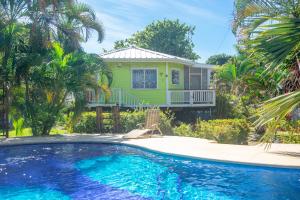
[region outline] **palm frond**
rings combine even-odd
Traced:
[[[278,96],[267,101],[263,104],[259,111],[259,115],[260,117],[254,123],[256,127],[259,127],[264,125],[272,121],[277,121],[285,118],[285,116],[292,112],[300,103],[300,90],[291,93]]]
[[[300,19],[290,18],[281,18],[273,20],[278,22],[277,23],[264,26],[265,30],[257,32],[256,31],[257,37],[249,42],[251,45],[254,53],[262,55],[263,58],[266,63],[269,63],[267,70],[269,71],[276,70],[282,68],[281,64],[288,58],[291,60],[296,58],[298,51],[300,47]]]

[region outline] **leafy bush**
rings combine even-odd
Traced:
[[[194,135],[198,137],[215,140],[220,143],[241,144],[247,144],[248,136],[250,129],[248,124],[246,120],[242,119],[223,119],[221,120],[197,121],[195,128]]]
[[[220,143],[239,144],[247,144],[248,136],[250,129],[248,123],[243,119],[223,119],[221,120],[197,121],[194,127],[188,124],[182,124],[174,129],[174,132],[176,135],[185,136],[204,138],[208,139],[215,140]]]
[[[276,139],[279,143],[294,144],[300,144],[300,134],[295,133],[291,132],[280,132],[276,135]]]
[[[137,125],[145,122],[145,112],[140,110],[141,111],[132,111],[122,112],[120,113],[121,117],[120,120],[122,132],[124,132],[125,133],[137,128]]]
[[[121,132],[126,133],[134,129],[138,128],[137,124],[141,124],[145,122],[145,118],[146,112],[145,110],[134,110],[136,111],[131,111],[121,112],[120,114],[120,118]],[[70,130],[73,130],[73,132],[80,133],[93,133],[97,132],[96,123],[96,113],[94,112],[85,112],[87,113],[83,113],[78,122],[73,125],[72,126]],[[163,113],[165,112],[160,112],[160,128],[164,135],[171,135],[173,134],[172,125],[173,115],[169,112]],[[113,132],[113,121],[111,118],[111,113],[103,113],[104,122],[104,132]]]
[[[181,123],[180,125],[174,128],[174,133],[175,135],[184,136],[193,136],[193,130],[191,125],[189,124]]]
[[[167,110],[166,112],[160,112],[160,124],[159,126],[161,130],[164,135],[174,135],[173,128],[174,114],[170,112],[172,111]]]
[[[265,142],[287,143],[297,144],[300,143],[300,120],[287,120],[283,119],[285,120],[275,121],[271,121],[264,127],[266,127],[261,139]]]
[[[97,132],[96,123],[96,113],[94,112],[85,112],[87,113],[83,113],[82,116],[77,123],[74,124],[72,128],[73,132],[80,133],[93,133]]]
[[[216,98],[216,106],[213,113],[214,117],[215,118],[219,119],[238,118],[247,118],[251,116],[252,116],[251,110],[252,108],[248,106],[247,105],[247,98],[245,97],[241,98],[231,94],[223,93],[218,92]]]

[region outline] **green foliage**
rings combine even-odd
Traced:
[[[78,112],[76,101],[80,103],[85,96],[81,94],[88,88],[96,88],[98,87],[95,74],[99,74],[105,67],[100,58],[93,55],[89,55],[82,53],[78,53],[66,54],[62,48],[58,43],[53,43],[53,48],[51,52],[49,52],[49,57],[40,65],[31,68],[30,72],[29,86],[27,90],[28,94],[26,105],[27,116],[30,121],[32,131],[34,135],[48,135],[52,127],[53,127],[65,105],[65,100],[68,94],[73,94],[75,97],[75,105],[74,110]],[[78,105],[84,107],[81,103]]]
[[[271,0],[258,1],[256,0],[235,0],[234,5],[235,7],[234,11],[234,15],[233,32],[238,35],[243,35],[245,39],[249,39],[252,33],[259,29],[262,25],[271,24],[272,18],[284,16],[290,16],[295,18],[299,18],[299,0],[293,1]]]
[[[173,129],[175,135],[182,136],[193,136],[193,130],[191,125],[189,124],[181,123],[180,125],[175,127],[174,130]]]
[[[135,110],[137,111],[133,111],[121,112],[121,117],[120,121],[122,130],[122,132],[126,133],[134,129],[138,128],[138,126],[137,125],[145,122],[145,112],[141,110]]]
[[[132,111],[121,112],[120,115],[121,132],[125,133],[129,132],[134,129],[136,129],[139,127],[136,125],[145,123],[145,119],[146,111],[144,110],[136,110]],[[71,129],[73,132],[80,133],[95,133],[97,132],[96,125],[96,113],[94,112],[85,112],[87,113],[83,113],[77,122],[72,125]],[[160,118],[161,116],[160,124],[160,128],[164,135],[172,135],[173,133],[172,126],[173,116],[172,114],[168,112],[166,113],[160,112]],[[109,113],[104,113],[104,131],[108,133],[112,133],[113,131],[113,120],[111,120],[111,114]]]
[[[282,95],[279,93],[274,92],[273,98],[264,102],[258,113],[259,117],[255,123],[256,127],[268,126],[267,131],[261,140],[265,142],[273,142],[278,129],[280,129],[281,121],[288,115],[298,106],[300,101],[299,96],[299,91],[300,87],[299,78],[300,74],[299,69],[299,52],[300,42],[299,38],[300,34],[300,19],[299,21],[300,12],[299,1],[283,1],[279,0],[269,1],[241,0],[235,0],[235,20],[233,28],[234,32],[243,38],[239,43],[251,59],[261,63],[264,67],[263,78],[269,81],[269,77],[277,76],[277,81],[281,86],[281,92],[292,92]]]
[[[287,132],[278,132],[276,135],[276,140],[281,143],[290,144],[300,144],[300,135],[299,133]]]
[[[9,137],[28,137],[33,136],[31,128],[24,128],[22,131],[22,132],[17,135],[16,136],[16,131],[14,130],[9,131]],[[68,133],[67,131],[62,129],[52,128],[50,134],[51,135],[63,134],[67,134]]]
[[[174,114],[175,113],[173,113],[169,110],[168,110],[164,112],[160,112],[160,124],[159,126],[161,130],[164,135],[174,135],[173,129],[172,126],[173,128],[173,123],[175,119]]]
[[[224,54],[220,54],[214,55],[209,57],[206,62],[207,64],[218,65],[222,65],[228,62],[232,57],[233,56],[227,55],[223,53]]]
[[[263,71],[264,73],[264,68],[261,64],[247,58],[245,54],[242,52],[238,56],[234,57],[227,63],[217,68],[214,77],[216,81],[217,87],[216,87],[219,92],[231,93],[232,94],[241,97],[246,95],[254,99],[258,99],[265,98],[273,94],[278,86],[278,81],[275,79],[278,77],[276,73],[272,76],[262,77]]]
[[[246,120],[242,119],[223,119],[221,120],[213,120],[205,121],[199,120],[193,128],[188,124],[182,124],[174,129],[174,133],[177,135],[184,136],[204,138],[217,141],[218,143],[235,144],[247,144],[248,136],[250,129],[248,124]]]
[[[242,99],[234,95],[227,93],[217,93],[216,98],[216,106],[213,113],[214,118],[220,119],[233,118],[245,118],[249,116],[249,110],[248,112],[249,107],[245,105],[245,104]]]
[[[103,27],[97,20],[95,14],[91,8],[85,4],[74,1],[42,1],[30,0],[26,1],[14,0],[0,0],[0,58],[1,88],[5,88],[4,94],[5,104],[5,110],[14,112],[12,115],[25,115],[27,120],[32,127],[33,135],[47,135],[54,124],[60,111],[63,106],[64,96],[69,92],[75,92],[76,101],[74,106],[77,108],[83,104],[78,104],[78,97],[83,98],[83,95],[79,95],[93,79],[87,73],[87,71],[92,72],[96,75],[97,70],[101,65],[101,59],[97,58],[93,65],[98,67],[94,68],[90,64],[86,65],[88,59],[83,58],[84,53],[81,48],[80,43],[87,40],[90,36],[91,31],[96,31],[98,35],[98,41],[101,42],[103,38]],[[98,56],[86,55],[90,59]],[[18,95],[14,93],[21,88],[23,91],[17,93]],[[87,80],[86,85],[82,84]]]
[[[92,112],[87,112],[89,113],[83,113],[79,120],[77,122],[72,128],[73,132],[78,133],[95,133],[97,132],[96,125],[96,113]]]
[[[263,126],[258,126],[260,127],[264,127],[265,129],[264,133],[260,139],[263,143],[264,142],[271,144],[272,142],[289,143],[289,140],[291,140],[291,143],[295,143],[299,137],[300,131],[300,120],[296,120],[280,119],[278,118],[277,120],[273,119],[275,120],[270,121]]]
[[[289,94],[281,95],[265,102],[263,106],[260,108],[259,112],[259,116],[260,116],[255,123],[256,126],[261,126],[266,124],[272,121],[276,121],[278,122],[283,119],[284,119],[286,115],[290,113],[299,105],[300,101],[300,91],[296,91]]]
[[[16,131],[14,130],[9,131],[9,137],[23,137],[32,136],[32,132],[30,128],[24,128],[22,131],[17,134],[16,135]]]
[[[190,26],[185,23],[182,23],[178,20],[169,20],[165,19],[161,21],[155,21],[150,24],[143,30],[139,31],[134,34],[129,38],[124,40],[116,41],[114,47],[115,49],[127,47],[133,45],[140,47],[163,53],[169,54],[194,60],[201,58],[193,51],[194,45],[191,39],[194,33],[195,27]]]
[[[248,136],[250,129],[248,124],[246,120],[240,119],[224,119],[222,120],[221,120],[198,121],[195,128],[195,135],[198,137],[202,137],[207,139],[211,139],[215,140],[220,143],[239,144],[247,144]]]
[[[15,132],[16,136],[17,136],[23,133],[24,123],[24,118],[18,118],[20,119],[16,119],[13,121],[13,125]]]

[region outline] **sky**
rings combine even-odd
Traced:
[[[99,21],[103,24],[105,31],[104,41],[101,44],[97,42],[96,34],[93,34],[89,41],[83,44],[84,49],[89,53],[95,53],[99,54],[103,52],[103,49],[109,50],[113,49],[115,41],[127,38],[137,31],[142,30],[149,24],[155,20],[168,19],[179,19],[180,21],[196,27],[193,39],[195,46],[194,50],[201,58],[198,62],[205,62],[209,56],[221,53],[224,53],[232,55],[236,53],[234,46],[236,42],[235,38],[231,30],[231,25],[233,18],[233,0],[79,0],[89,5],[95,11]]]

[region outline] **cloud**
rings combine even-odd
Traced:
[[[207,19],[220,22],[220,21],[224,21],[224,19],[223,17],[218,15],[214,12],[207,9],[205,9],[201,8],[199,4],[198,5],[194,5],[186,3],[183,2],[185,1],[171,1],[169,0],[170,4],[172,2],[173,5],[178,11],[183,12],[187,15],[192,15]]]
[[[113,48],[114,42],[118,40],[127,38],[135,32],[140,29],[144,26],[143,21],[144,23],[143,13],[139,11],[144,10],[155,9],[159,5],[159,1],[153,0],[152,1],[146,0],[120,0],[116,1],[104,0],[100,3],[96,3],[92,0],[80,0],[83,2],[93,6],[96,11],[97,18],[101,21],[104,27],[105,32],[104,41],[100,44],[98,43],[94,33],[88,42],[81,44],[87,52],[94,52],[98,53],[105,49],[109,50]]]
[[[155,8],[160,5],[159,1],[153,0],[119,0],[120,4],[123,4],[124,6],[128,5],[142,8],[147,8],[147,9],[151,8],[151,9]]]
[[[97,18],[104,24],[105,36],[103,43],[99,44],[94,33],[93,36],[88,42],[83,44],[84,49],[88,52],[100,53],[104,47],[108,50],[112,49],[115,41],[127,38],[137,31],[143,29],[148,24],[155,20],[166,18],[173,19],[179,19],[183,22],[202,28],[196,29],[194,39],[196,47],[196,52],[200,54],[203,59],[208,57],[208,49],[213,48],[212,52],[219,44],[218,42],[211,42],[221,37],[224,31],[229,25],[229,21],[226,12],[231,12],[225,7],[221,7],[230,3],[223,2],[223,0],[150,0],[79,0],[88,4],[96,11]],[[220,1],[224,4],[220,5]]]
[[[91,34],[93,35],[88,42],[82,44],[84,48],[87,52],[92,52],[101,53],[103,49],[109,50],[113,48],[113,46],[114,42],[118,40],[127,38],[128,37],[137,30],[137,26],[131,23],[130,22],[129,24],[127,20],[123,18],[117,17],[113,15],[102,12],[96,12],[97,18],[102,22],[105,31],[104,40],[101,44],[98,43],[95,34]]]

